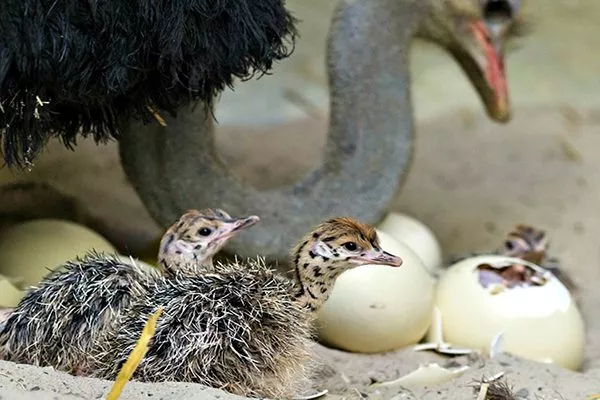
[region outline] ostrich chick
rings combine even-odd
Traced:
[[[220,209],[206,209],[201,211],[191,210],[186,213],[175,223],[170,227],[162,237],[159,245],[158,264],[164,275],[171,276],[177,274],[195,275],[207,271],[214,270],[213,256],[220,251],[225,243],[241,231],[254,225],[260,220],[258,216],[251,216],[243,218],[233,218],[227,213]]]
[[[512,231],[508,233],[502,249],[498,253],[522,259],[540,266],[550,271],[576,296],[578,292],[578,286],[568,273],[564,271],[559,260],[556,258],[548,257],[548,252],[550,247],[550,243],[545,231],[528,225],[517,224]]]
[[[90,253],[83,258],[67,263],[51,273],[25,296],[0,330],[0,358],[5,360],[42,366],[51,366],[58,370],[76,374],[87,374],[94,347],[98,344],[102,337],[111,337],[117,327],[119,318],[128,311],[134,301],[148,298],[160,282],[161,276],[155,269],[145,267],[134,262],[128,263],[115,256]],[[259,220],[257,216],[235,219],[221,210],[209,209],[201,211],[189,210],[165,233],[159,255],[164,272],[170,274],[177,268],[182,268],[182,274],[201,271],[203,265],[212,266],[212,258],[230,238],[242,229],[253,225]],[[172,265],[163,263],[167,259],[175,261]]]
[[[267,267],[261,258],[243,263],[237,262],[217,265],[218,272],[191,276],[176,274],[159,287],[148,304],[140,304],[125,318],[115,339],[106,342],[94,371],[97,377],[113,380],[133,349],[147,319],[159,306],[164,309],[148,351],[135,373],[134,378],[141,381],[177,381],[194,382],[224,389],[239,395],[275,398],[288,398],[305,388],[312,369],[312,325],[316,312],[329,296],[336,279],[342,272],[364,264],[401,265],[401,259],[382,250],[375,229],[350,218],[335,218],[321,224],[302,238],[292,252],[291,258],[296,274],[295,282]]]
[[[530,262],[550,271],[553,274],[577,297],[578,292],[578,286],[568,273],[563,270],[558,259],[554,258],[548,257],[550,242],[545,231],[535,227],[523,224],[517,224],[506,234],[502,246],[489,253],[517,258]],[[525,267],[517,265],[506,272],[515,272],[521,274],[525,277],[528,271]],[[473,253],[468,255],[452,258],[451,265],[466,258],[488,253]]]

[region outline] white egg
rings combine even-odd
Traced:
[[[24,286],[36,285],[49,271],[78,256],[83,256],[91,250],[114,252],[113,246],[102,236],[84,226],[69,221],[50,219],[38,219],[14,225],[0,233],[0,273],[12,278],[22,279]]]
[[[405,244],[413,250],[423,261],[427,269],[430,273],[434,273],[442,264],[442,250],[437,238],[430,228],[416,219],[404,214],[392,212],[387,215],[383,221],[379,224],[378,229],[390,235],[398,241]]]
[[[581,367],[584,354],[585,328],[583,319],[577,306],[566,287],[553,275],[533,264],[527,263],[522,260],[501,256],[484,255],[463,260],[451,266],[440,279],[436,291],[435,302],[441,313],[442,333],[444,341],[453,345],[488,351],[493,338],[499,333],[504,332],[504,351],[532,360],[555,363],[569,369],[576,370]],[[512,264],[520,265],[545,277],[537,284],[525,284],[518,286],[508,287],[495,271]],[[480,268],[485,263],[493,269]],[[432,331],[429,336],[432,341],[436,340]]]
[[[0,308],[11,307],[16,307],[21,299],[24,297],[25,293],[24,291],[18,289],[9,278],[0,275]]]
[[[329,346],[349,351],[367,353],[384,352],[417,343],[425,335],[430,323],[434,299],[434,281],[427,272],[422,261],[408,246],[398,242],[384,232],[378,232],[383,249],[403,259],[403,265],[396,268],[388,266],[374,265],[361,266],[342,273],[335,283],[331,295],[319,312],[317,324],[319,337],[323,343]]]

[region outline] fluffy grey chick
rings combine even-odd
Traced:
[[[58,370],[80,375],[88,375],[95,345],[113,335],[121,315],[127,312],[133,303],[152,295],[160,283],[161,275],[157,270],[133,262],[128,263],[112,255],[90,253],[85,257],[65,264],[45,277],[37,287],[31,289],[6,321],[0,335],[0,359],[40,366],[51,366]],[[212,265],[212,258],[234,234],[258,221],[258,217],[253,216],[245,218],[234,219],[221,210],[210,209],[201,211],[191,210],[185,214],[165,233],[159,255],[160,260],[170,259],[177,262],[172,265],[161,264],[163,271],[170,274],[177,268],[182,268],[181,274],[201,271],[204,264]]]
[[[363,264],[382,264],[399,266],[402,260],[381,250],[375,229],[349,218],[336,218],[321,224],[301,239],[293,251],[291,259],[296,271],[296,281],[287,279],[265,265],[260,259],[243,263],[236,262],[218,265],[218,272],[194,276],[175,274],[160,285],[148,304],[140,304],[125,318],[115,339],[105,343],[104,351],[94,368],[97,377],[114,379],[133,348],[149,316],[160,306],[164,309],[148,351],[134,375],[134,379],[142,381],[175,381],[196,382],[250,397],[288,398],[305,388],[313,360],[312,323],[318,309],[328,297],[336,279],[342,272]]]

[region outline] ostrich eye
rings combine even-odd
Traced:
[[[520,0],[483,0],[482,3],[483,16],[486,21],[499,21],[497,20],[505,21],[511,19],[514,15],[516,10],[520,4]]]
[[[212,232],[213,231],[209,228],[201,228],[198,232],[199,235],[204,236],[209,236]]]
[[[346,250],[351,251],[356,251],[358,247],[356,243],[352,242],[348,242],[343,245],[343,246]]]

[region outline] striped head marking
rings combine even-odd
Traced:
[[[545,231],[527,225],[519,224],[508,234],[504,243],[503,253],[508,256],[521,258],[539,265],[545,257],[548,250],[549,244]]]
[[[311,236],[313,240],[312,249],[313,254],[324,259],[329,259],[353,265],[372,264],[379,264],[393,266],[400,266],[402,262],[400,258],[393,255],[382,250],[379,241],[376,231],[373,227],[362,223],[352,218],[344,217],[339,217],[327,221],[318,226],[313,232]]]
[[[200,266],[211,265],[213,256],[220,251],[227,241],[243,230],[252,226],[259,222],[259,217],[253,216],[234,218],[221,209],[204,209],[202,210],[190,210],[181,216],[178,221],[169,228],[161,240],[158,259],[161,267],[166,270],[181,269],[195,269]]]
[[[295,248],[292,255],[299,287],[297,295],[298,301],[312,311],[316,311],[327,299],[338,276],[345,271],[361,265],[372,264],[386,265],[396,267],[402,265],[402,260],[398,257],[386,252],[381,248],[377,234],[373,227],[361,223],[353,218],[339,217],[322,223],[304,237]]]

